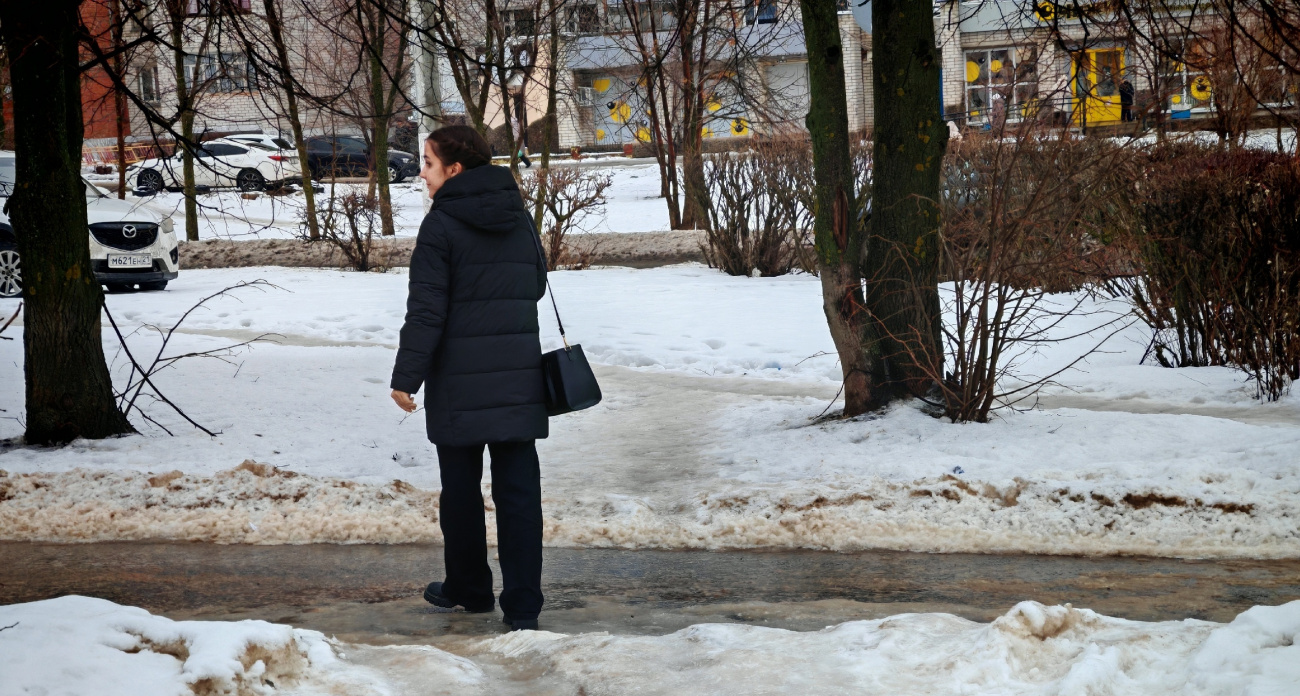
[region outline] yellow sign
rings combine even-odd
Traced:
[[[732,119],[730,130],[733,136],[742,136],[748,134],[749,130],[749,125],[746,119],[740,118]]]
[[[614,106],[610,109],[609,114],[610,118],[617,123],[626,123],[631,114],[630,106],[622,102],[615,102]]]
[[[979,65],[972,61],[967,61],[965,65],[967,83],[974,83],[978,81],[980,74],[980,69]]]
[[[607,135],[605,130],[601,129],[596,129],[596,139],[599,141],[603,141]]]
[[[1041,2],[1036,5],[1034,13],[1038,20],[1047,23],[1052,22],[1056,15],[1056,9],[1054,4],[1050,2]]]
[[[650,142],[651,138],[651,134],[647,127],[640,127],[636,132],[636,138],[641,142],[646,143]]]
[[[1212,86],[1208,78],[1203,75],[1199,75],[1192,80],[1189,91],[1194,98],[1200,101],[1205,101],[1209,99],[1212,93]]]
[[[1001,71],[1003,67],[1002,61],[998,60],[993,60],[990,64],[991,70],[993,73],[997,73]]]
[[[711,128],[707,126],[703,126],[701,129],[701,138],[713,138],[714,134]]]
[[[710,100],[706,105],[707,110],[710,112],[717,112],[722,108],[722,104],[718,101],[714,100]]]
[[[600,78],[593,81],[592,86],[595,92],[602,93],[607,92],[611,85],[611,80],[607,78]]]

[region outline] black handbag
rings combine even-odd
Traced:
[[[554,296],[548,280],[547,287],[564,347],[542,355],[542,368],[546,409],[549,416],[555,416],[592,407],[601,402],[602,394],[595,376],[580,345],[569,345]],[[541,247],[540,236],[529,217],[529,222],[541,261],[546,266],[545,255]]]

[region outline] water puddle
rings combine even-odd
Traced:
[[[988,622],[1022,600],[1089,608],[1107,615],[1145,621],[1196,618],[1224,622],[1254,604],[1280,604],[1300,597],[1300,560],[1184,560],[1129,557],[1088,557],[870,552],[847,554],[807,551],[708,552],[546,548],[543,627],[556,632],[662,635],[699,623],[737,623],[813,631],[840,622],[914,612],[944,612]],[[431,644],[453,650],[462,641],[503,632],[499,613],[473,614],[435,609],[418,597],[425,583],[441,578],[441,545],[342,545],[254,546],[171,543],[105,543],[76,545],[0,543],[0,603],[26,602],[69,594],[96,596],[177,619],[233,620],[255,618],[317,630],[355,644]]]

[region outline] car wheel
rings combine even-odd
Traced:
[[[251,192],[262,191],[265,187],[265,180],[262,174],[256,170],[252,169],[244,169],[237,174],[236,181],[238,189],[245,192]]]
[[[0,247],[0,298],[11,298],[20,296],[22,292],[22,283],[19,251],[13,248]]]
[[[161,191],[164,187],[164,181],[162,175],[157,171],[150,169],[146,169],[137,174],[137,187],[157,191]]]
[[[142,283],[139,284],[140,290],[145,291],[158,291],[165,290],[168,284],[167,280],[162,281]]]
[[[401,174],[401,170],[397,167],[390,164],[388,167],[388,178],[390,183],[399,183],[403,178]]]

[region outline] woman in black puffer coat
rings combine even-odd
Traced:
[[[488,564],[483,501],[480,490],[483,449],[489,449],[503,586],[499,604],[511,629],[535,628],[544,597],[540,589],[542,525],[539,464],[534,440],[547,437],[537,305],[545,290],[547,268],[516,184],[509,170],[490,164],[490,147],[472,127],[452,126],[434,131],[424,144],[422,175],[434,200],[422,224],[411,261],[407,310],[391,384],[393,399],[408,413],[416,409],[412,396],[425,383],[427,432],[438,453],[442,485],[440,523],[445,541],[446,581],[430,583],[423,596],[434,605],[484,612],[493,610],[492,574]]]

